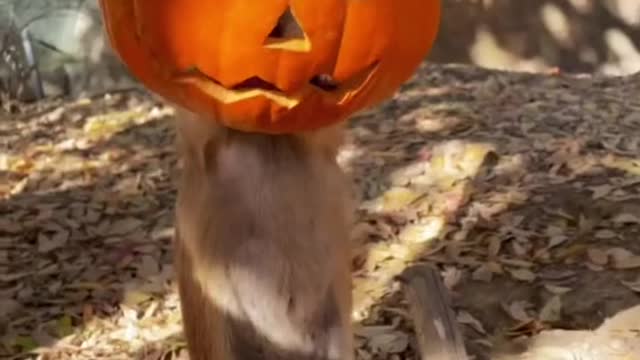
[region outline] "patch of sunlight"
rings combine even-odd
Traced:
[[[110,140],[113,136],[129,128],[172,115],[173,108],[154,108],[150,110],[142,108],[122,111],[111,111],[104,114],[87,117],[84,127],[80,130],[73,127],[67,127],[60,136],[53,136],[51,141],[45,143],[30,145],[18,152],[0,152],[0,171],[8,172],[24,176],[22,181],[0,188],[0,196],[14,195],[21,192],[29,179],[27,175],[35,173],[49,174],[47,178],[63,178],[65,174],[74,173],[82,173],[90,177],[94,176],[98,170],[119,163],[119,156],[117,151],[106,150],[94,156],[90,157],[70,150],[85,150],[90,149],[102,142]]]
[[[616,28],[609,29],[603,34],[604,40],[614,60],[608,62],[602,65],[600,70],[607,75],[621,75],[630,74],[640,70],[640,53],[628,35],[623,30]]]
[[[605,2],[605,3],[613,15],[622,20],[625,24],[629,26],[636,27],[640,25],[640,1],[634,0],[609,0]]]
[[[556,329],[543,331],[526,340],[523,344],[527,351],[519,358],[528,359],[620,359],[630,360],[637,359],[640,349],[640,345],[637,339],[638,325],[640,321],[640,306],[637,305],[620,311],[616,314],[608,318],[597,328],[593,330],[566,330]],[[513,359],[513,354],[498,356],[498,360]]]
[[[593,11],[593,0],[569,0],[569,2],[573,7],[576,11],[582,14],[587,14]]]
[[[569,20],[564,12],[556,5],[552,3],[545,3],[540,10],[540,17],[546,28],[556,41],[565,47],[569,47],[572,45],[571,32]]]
[[[84,305],[80,324],[74,325],[71,316],[64,314],[54,320],[41,324],[32,335],[17,335],[3,339],[6,345],[22,349],[23,354],[38,354],[47,358],[67,358],[71,356],[91,358],[104,358],[102,354],[106,348],[117,358],[128,358],[143,351],[149,344],[158,343],[168,352],[183,348],[186,346],[182,337],[182,321],[177,292],[166,283],[171,271],[169,267],[167,269],[138,283],[113,284],[123,291],[123,298],[118,306],[120,311],[109,317],[100,317],[95,314],[96,310],[89,304]],[[99,284],[86,284],[86,286],[94,288],[103,286]]]
[[[541,57],[526,59],[520,57],[501,47],[494,35],[490,32],[486,26],[479,26],[476,32],[476,37],[474,42],[469,49],[471,61],[476,65],[488,68],[504,70],[526,71],[533,72],[542,71],[550,67]]]
[[[617,156],[611,154],[606,156],[601,159],[601,164],[607,168],[620,170],[634,176],[640,176],[640,159]]]
[[[102,138],[108,138],[126,129],[136,125],[141,125],[159,117],[171,115],[173,110],[169,108],[158,110],[154,107],[154,111],[149,112],[141,109],[132,109],[121,111],[114,111],[109,113],[92,116],[87,119],[83,130],[85,134],[89,139],[94,140]]]
[[[363,244],[358,252],[363,255],[362,268],[354,273],[353,320],[359,322],[367,318],[375,306],[383,297],[391,292],[395,278],[413,263],[436,250],[439,245],[433,245],[449,228],[447,224],[453,214],[468,202],[473,180],[481,171],[487,159],[495,150],[493,144],[456,140],[436,144],[431,150],[432,156],[427,160],[419,159],[414,163],[395,170],[389,177],[392,186],[378,197],[362,203],[360,207],[376,218],[407,213],[417,214],[415,219],[394,230],[387,225],[371,225],[367,223],[358,223],[356,233],[366,232],[386,240]]]

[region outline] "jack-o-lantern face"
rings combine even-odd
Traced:
[[[287,133],[317,129],[342,120],[361,108],[373,105],[391,95],[414,71],[429,51],[436,35],[440,16],[440,0],[100,0],[108,35],[113,47],[135,76],[151,90],[192,111],[206,115],[232,128],[270,133]]]

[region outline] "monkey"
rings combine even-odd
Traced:
[[[338,150],[344,139],[344,125],[337,125],[306,133],[275,135],[239,131],[226,127],[214,120],[180,109],[176,118],[177,146],[182,163],[175,213],[174,263],[188,353],[192,360],[354,360],[351,318],[351,285],[349,233],[355,211],[347,177],[336,161]]]

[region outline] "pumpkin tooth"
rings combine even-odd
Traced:
[[[300,103],[300,97],[295,95],[287,96],[278,91],[250,88],[245,88],[238,90],[228,89],[215,82],[203,77],[191,76],[183,76],[175,79],[179,82],[185,84],[191,84],[199,88],[203,91],[224,104],[228,104],[237,102],[260,96],[267,98],[276,103],[282,106],[290,109],[296,106]]]

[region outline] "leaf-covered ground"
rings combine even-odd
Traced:
[[[353,119],[349,140],[339,158],[354,180],[354,189],[361,202],[353,237],[354,313],[359,359],[415,359],[411,320],[394,278],[409,262],[424,261],[439,267],[451,294],[470,351],[478,359],[491,358],[490,354],[514,349],[517,340],[550,329],[594,329],[609,317],[640,302],[640,78],[569,77],[561,74],[521,74],[490,71],[471,67],[427,65],[394,99]],[[0,358],[87,359],[172,359],[184,354],[177,297],[172,280],[171,255],[172,218],[177,160],[173,147],[172,110],[143,93],[131,91],[93,99],[41,104],[0,123]]]

